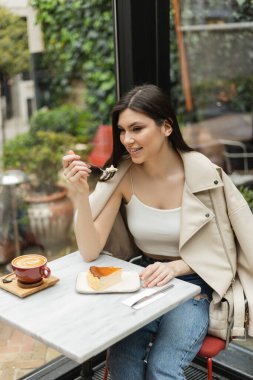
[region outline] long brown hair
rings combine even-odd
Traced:
[[[171,105],[169,97],[163,90],[156,86],[151,84],[146,84],[135,87],[124,95],[113,108],[112,113],[113,148],[112,154],[106,165],[111,164],[117,167],[119,163],[127,153],[125,148],[120,141],[120,132],[118,126],[119,115],[127,108],[144,114],[154,120],[158,126],[162,126],[165,121],[168,121],[173,130],[171,134],[168,138],[175,150],[182,152],[188,152],[194,150],[187,145],[182,136],[175,113]]]

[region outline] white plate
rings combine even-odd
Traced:
[[[133,292],[137,291],[140,287],[140,280],[139,275],[137,272],[133,271],[125,271],[125,269],[122,273],[122,281],[114,285],[109,287],[102,291],[96,291],[91,288],[90,287],[87,282],[87,271],[78,273],[77,279],[76,282],[76,290],[80,293],[92,294],[93,293],[124,293]]]

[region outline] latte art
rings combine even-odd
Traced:
[[[25,255],[20,257],[19,257],[14,260],[13,259],[13,263],[16,267],[23,268],[31,268],[38,267],[44,264],[46,264],[46,260],[47,261],[45,257],[38,255]]]

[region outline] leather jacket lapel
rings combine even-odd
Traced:
[[[206,224],[211,221],[214,217],[213,212],[200,201],[195,194],[193,194],[187,184],[185,184],[183,195],[181,213],[181,223],[180,236],[179,249],[181,249],[184,244],[195,234]]]
[[[181,249],[186,242],[206,224],[211,221],[214,217],[213,211],[203,204],[197,195],[199,192],[208,191],[223,186],[223,183],[218,172],[218,167],[215,165],[210,165],[210,161],[206,157],[195,152],[191,152],[189,153],[182,153],[180,154],[183,161],[185,173],[185,184],[183,193],[181,215],[181,227],[179,249]]]

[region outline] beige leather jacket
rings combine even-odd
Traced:
[[[219,302],[235,279],[239,279],[248,302],[249,310],[249,324],[248,333],[253,337],[253,216],[246,201],[223,170],[212,163],[203,155],[197,152],[189,152],[181,155],[184,164],[185,174],[185,183],[182,202],[180,240],[179,248],[182,259],[213,288],[216,302]],[[94,221],[102,210],[113,192],[131,165],[131,160],[126,160],[121,165],[118,171],[112,179],[107,182],[99,182],[90,197],[90,200]],[[137,254],[122,218],[119,214],[105,248],[117,257],[127,259]],[[244,310],[236,310],[243,315]]]

